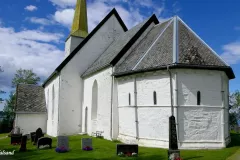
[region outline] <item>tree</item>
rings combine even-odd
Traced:
[[[21,83],[24,84],[36,84],[34,85],[38,84],[39,80],[40,82],[40,77],[39,77],[31,70],[27,70],[19,68],[21,69],[17,70],[15,75],[12,81],[12,86],[14,87],[18,86],[16,85]]]
[[[15,75],[13,79],[12,80],[12,87],[16,88],[15,87],[19,84],[21,83],[24,84],[39,84],[37,83],[41,80],[40,79],[32,70],[18,69],[20,70],[17,70]],[[15,92],[13,92],[9,95],[9,99],[6,100],[6,103],[4,107],[4,123],[6,123],[10,129],[11,128],[12,128],[13,123],[15,115],[14,110],[15,112],[16,96]]]
[[[5,104],[4,107],[3,111],[4,113],[4,117],[5,115],[4,119],[10,122],[12,122],[14,119],[14,113],[16,98],[16,94],[12,93],[9,95],[9,99],[7,99]]]
[[[0,94],[6,93],[4,91],[0,89]],[[2,103],[4,101],[0,96],[0,103]],[[3,70],[0,65],[0,73],[4,71]]]
[[[240,91],[238,90],[235,91],[235,92],[230,95],[229,100],[229,120],[230,126],[233,126],[238,124],[237,121],[240,120]]]

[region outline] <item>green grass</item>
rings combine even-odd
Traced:
[[[15,155],[8,158],[13,158],[17,160],[91,160],[95,159],[108,160],[126,159],[131,160],[129,159],[160,160],[167,160],[167,150],[164,149],[154,148],[139,147],[139,158],[122,158],[116,156],[116,144],[120,142],[114,141],[114,142],[102,139],[93,138],[93,145],[94,151],[81,151],[81,138],[89,136],[74,135],[69,137],[70,148],[70,152],[66,153],[55,153],[56,142],[56,138],[53,138],[53,149],[49,149],[39,150],[28,141],[27,147],[28,151],[23,153],[18,152],[20,146],[14,146],[10,145],[10,138],[0,139],[0,150],[11,151],[16,150]],[[224,149],[218,150],[181,150],[181,157],[185,160],[225,160],[236,152],[240,147],[240,134],[232,133],[232,142],[229,147]]]
[[[4,138],[4,137],[8,136],[8,133],[3,133],[5,134],[0,134],[0,138]]]

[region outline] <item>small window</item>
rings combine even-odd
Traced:
[[[157,103],[157,98],[156,91],[153,92],[153,97],[154,105],[158,104]]]
[[[201,101],[201,94],[199,90],[197,93],[197,105],[200,105]]]
[[[131,104],[131,94],[129,92],[129,107]]]

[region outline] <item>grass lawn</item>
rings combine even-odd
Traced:
[[[98,159],[104,160],[127,159],[140,159],[149,160],[147,159],[154,160],[167,160],[167,150],[165,149],[153,148],[139,147],[139,158],[124,158],[115,156],[116,150],[116,144],[119,142],[114,142],[102,139],[93,138],[93,145],[94,151],[81,151],[81,138],[89,136],[74,135],[69,137],[70,152],[66,153],[55,153],[56,142],[56,138],[53,138],[53,149],[49,149],[39,150],[28,141],[27,147],[28,151],[23,153],[18,152],[20,146],[14,146],[10,145],[10,138],[0,139],[0,150],[11,151],[16,150],[14,156],[8,157],[18,160],[89,160]],[[218,150],[181,150],[181,157],[185,160],[225,160],[236,152],[240,147],[240,134],[232,133],[232,142],[229,147],[224,149]]]
[[[0,134],[0,139],[5,137],[8,136],[8,133],[3,133],[5,134]]]

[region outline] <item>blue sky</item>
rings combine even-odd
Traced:
[[[43,82],[49,75],[64,58],[64,42],[69,33],[69,29],[72,21],[76,0],[10,0],[6,1],[0,1],[0,64],[3,68],[5,72],[0,74],[0,87],[9,93],[12,89],[10,84],[16,70],[20,68],[31,69],[39,75]],[[230,92],[240,88],[238,75],[240,75],[240,11],[239,9],[240,1],[236,0],[180,0],[182,1],[173,0],[87,0],[88,10],[88,23],[90,32],[96,26],[113,7],[115,7],[126,24],[128,29],[155,13],[160,21],[168,18],[174,15],[178,15],[210,46],[231,65],[236,75],[236,79],[230,81]],[[8,94],[4,94],[2,98],[7,98]],[[1,111],[2,105],[0,106]]]

